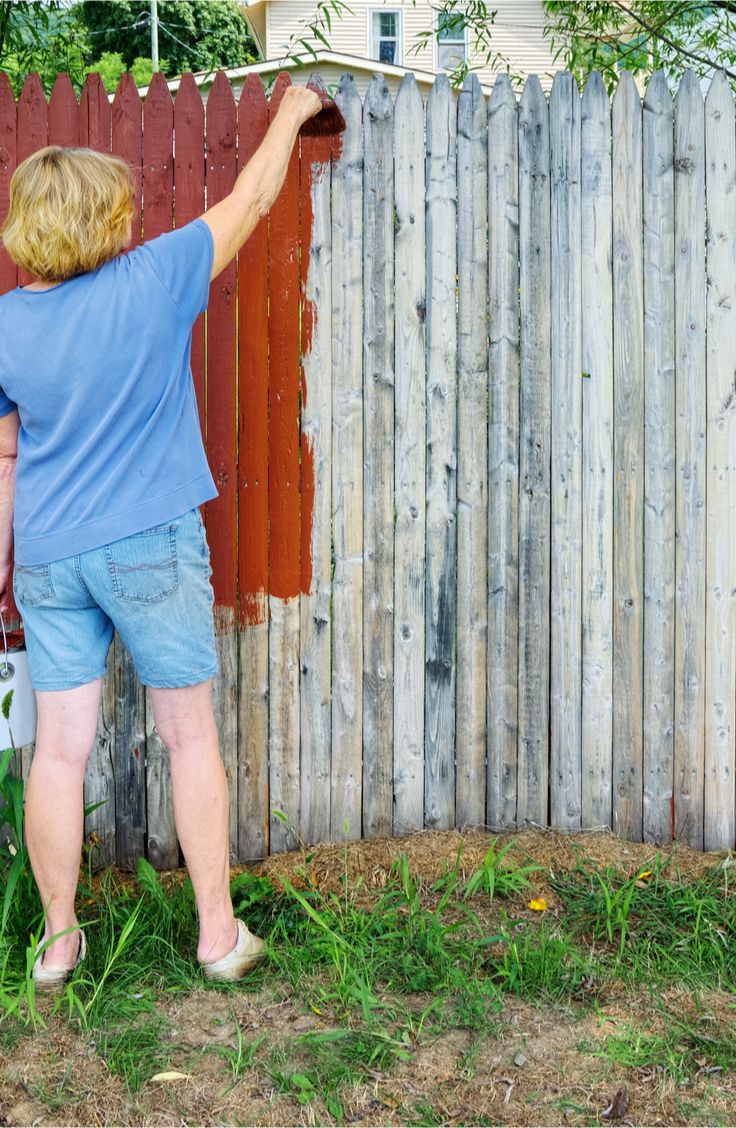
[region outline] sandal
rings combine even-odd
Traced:
[[[205,977],[214,981],[230,981],[239,979],[266,956],[266,945],[264,940],[250,932],[242,920],[237,919],[238,937],[235,947],[228,953],[216,961],[207,963],[200,961]]]
[[[73,966],[69,968],[45,968],[42,963],[45,950],[35,957],[33,969],[33,976],[36,989],[42,991],[55,991],[61,989],[73,971],[79,966],[86,956],[86,940],[84,930],[80,928],[80,938],[77,958]]]

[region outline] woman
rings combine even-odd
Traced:
[[[203,449],[190,366],[191,326],[207,305],[210,283],[232,259],[279,195],[299,127],[322,108],[319,95],[303,86],[288,87],[264,141],[239,176],[230,195],[193,221],[128,252],[134,203],[132,175],[123,161],[85,149],[48,147],[27,158],[14,172],[2,240],[10,257],[36,280],[0,297],[0,605],[6,611],[14,540],[13,590],[24,624],[30,672],[38,703],[37,743],[26,790],[26,840],[45,915],[45,930],[33,971],[39,988],[57,989],[85,954],[86,942],[74,908],[83,833],[83,778],[95,736],[102,677],[114,628],[118,630],[150,695],[157,730],[170,752],[175,825],[194,889],[199,919],[198,959],[211,979],[237,979],[264,956],[264,943],[235,918],[229,891],[227,782],[219,752],[210,688],[218,668],[214,637],[209,552],[198,506],[218,495]]]

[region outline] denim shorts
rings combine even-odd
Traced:
[[[219,668],[215,645],[210,556],[200,512],[195,508],[175,519],[92,550],[49,563],[29,566],[15,565],[13,580],[14,597],[23,621],[31,680],[35,690],[66,690],[94,681],[106,672],[107,656],[115,628],[130,655],[141,683],[150,687],[171,688],[196,684],[216,675]]]

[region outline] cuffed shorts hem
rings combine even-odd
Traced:
[[[58,681],[53,682],[33,680],[32,682],[34,690],[42,692],[61,691],[78,688],[104,677],[107,671],[105,666],[98,672],[85,675],[63,681]]]
[[[209,549],[199,509],[193,509],[168,522],[68,558],[39,565],[15,564],[14,595],[23,621],[31,682],[38,691],[72,689],[104,674],[115,629],[131,659],[140,683],[156,688],[180,688],[212,678],[219,670],[213,615],[214,600]]]
[[[165,681],[153,681],[141,676],[141,684],[149,688],[159,689],[174,688],[184,688],[189,686],[196,685],[216,676],[219,671],[219,666],[214,666],[208,670],[196,672],[191,675]]]

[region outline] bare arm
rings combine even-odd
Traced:
[[[19,424],[19,413],[15,410],[0,419],[0,610],[7,613],[10,588],[11,561],[13,540],[13,524],[17,443]]]
[[[210,280],[214,279],[234,257],[275,201],[283,184],[299,129],[303,122],[321,109],[321,102],[317,94],[305,87],[294,86],[287,89],[277,112],[261,144],[238,177],[231,193],[223,200],[206,211],[201,217],[210,227],[214,242],[214,257]]]

